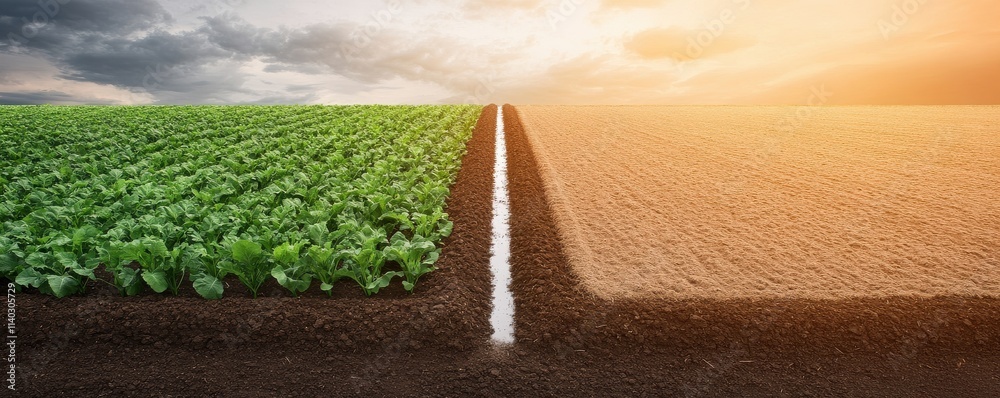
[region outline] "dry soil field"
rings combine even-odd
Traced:
[[[1000,290],[1000,152],[1000,107],[600,107],[518,106],[518,110],[541,173],[567,255],[583,286],[602,299],[641,298],[794,298],[825,299],[896,296],[999,296]]]

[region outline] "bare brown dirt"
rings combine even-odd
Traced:
[[[1000,296],[1000,142],[1000,107],[845,107],[823,108],[760,107],[594,107],[526,106],[518,108],[540,167],[572,269],[589,291],[604,299],[644,298],[802,298],[823,299],[910,296]]]

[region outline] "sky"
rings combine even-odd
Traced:
[[[773,104],[796,105],[921,104],[1000,104],[1000,2],[993,0],[539,0],[367,0],[363,1],[269,0],[1,0],[0,5],[0,104],[336,104],[359,103],[410,104],[465,103],[561,104]]]

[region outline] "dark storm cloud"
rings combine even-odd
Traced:
[[[82,45],[79,51],[69,51],[55,56],[61,64],[66,65],[64,76],[69,79],[128,87],[145,87],[157,82],[161,83],[180,74],[188,74],[198,71],[204,64],[232,57],[233,54],[204,43],[204,39],[194,34],[173,34],[162,31],[152,31],[142,38],[135,40],[115,38],[107,38],[91,45]]]
[[[218,17],[206,18],[205,24],[199,31],[212,45],[235,54],[257,57],[266,62],[268,71],[291,71],[309,74],[336,73],[367,82],[372,82],[388,77],[383,65],[379,65],[372,61],[387,53],[397,52],[408,47],[404,45],[394,45],[389,48],[381,44],[394,40],[396,33],[380,30],[366,34],[364,26],[353,23],[325,24],[316,24],[297,29],[272,29],[255,27],[233,14],[226,14]]]
[[[0,105],[31,105],[54,104],[70,104],[80,102],[80,98],[58,91],[37,91],[35,92],[0,92]],[[89,98],[86,102],[94,104],[111,104],[111,101],[104,100],[93,98]]]
[[[461,45],[450,38],[426,35],[416,38],[410,33],[384,26],[350,22],[316,24],[294,29],[257,27],[232,13],[202,18],[200,27],[179,32],[172,28],[172,17],[155,0],[71,0],[52,13],[39,6],[37,0],[1,0],[0,9],[0,53],[23,54],[45,59],[58,69],[60,79],[109,85],[153,96],[158,103],[202,103],[225,102],[230,94],[256,95],[269,102],[310,99],[301,95],[284,97],[265,92],[255,93],[243,88],[247,78],[239,69],[251,60],[261,60],[265,72],[294,72],[316,75],[340,75],[363,84],[374,84],[397,78],[411,81],[428,82],[458,92],[470,91],[477,84],[474,72],[469,70]],[[36,14],[46,16],[44,24],[25,30],[23,21],[31,21]],[[66,0],[52,0],[52,5]]]
[[[0,46],[0,52],[30,54],[44,57],[60,70],[62,78],[135,89],[158,87],[166,84],[171,77],[184,73],[197,72],[207,63],[230,56],[227,52],[208,46],[200,35],[190,32],[175,34],[165,31],[173,19],[155,0],[75,0],[60,4],[61,0],[40,3],[36,0],[5,0],[0,6],[0,34],[4,34]]]
[[[47,48],[63,46],[71,43],[77,39],[91,35],[125,35],[145,30],[171,22],[172,18],[156,0],[4,0],[0,5],[0,31],[3,35],[5,45],[10,45],[12,39],[30,47]]]

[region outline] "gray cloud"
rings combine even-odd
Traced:
[[[206,44],[203,39],[196,34],[172,34],[162,31],[153,31],[144,37],[136,40],[108,38],[92,44],[82,44],[77,51],[67,51],[62,54],[54,54],[67,69],[65,77],[70,79],[129,87],[141,87],[155,81],[163,81],[179,75],[189,75],[199,71],[206,64],[233,57],[235,55]]]
[[[294,72],[312,75],[338,75],[370,86],[394,79],[430,83],[458,93],[471,92],[476,88],[478,71],[468,66],[469,58],[461,44],[448,37],[425,35],[416,40],[411,33],[384,26],[374,27],[355,22],[324,23],[295,28],[268,28],[252,25],[232,12],[202,19],[199,27],[183,31],[171,30],[173,18],[155,0],[74,0],[61,7],[48,23],[16,43],[6,39],[0,46],[0,53],[27,54],[46,59],[59,70],[61,79],[109,85],[139,93],[148,93],[161,103],[227,103],[237,94],[261,97],[261,101],[282,103],[293,100],[314,100],[315,96],[291,95],[277,96],[244,88],[248,78],[239,69],[253,59],[263,63],[263,72]],[[35,13],[44,12],[34,0],[9,0],[0,5],[0,33],[21,31],[22,17],[30,20]]]
[[[268,96],[252,101],[236,103],[243,105],[289,105],[310,103],[316,100],[317,96],[312,93],[301,95],[286,95]]]
[[[173,19],[156,0],[73,0],[60,5],[60,1],[42,2],[35,0],[5,0],[0,6],[0,31],[5,35],[0,47],[12,45],[11,38],[27,47],[46,49],[51,48],[59,48],[78,40],[95,39],[92,35],[126,35],[170,23]]]
[[[354,23],[316,24],[297,29],[269,29],[252,26],[233,14],[206,19],[206,24],[198,31],[206,36],[209,42],[220,48],[242,56],[256,57],[267,63],[265,72],[292,71],[308,74],[337,74],[362,83],[375,84],[394,78],[431,83],[459,93],[472,92],[484,70],[475,68],[468,51],[462,43],[448,37],[431,35],[416,39],[408,32],[384,27],[374,33],[368,33],[363,25]],[[485,64],[496,64],[512,61],[514,56],[494,54]]]
[[[96,98],[90,98],[82,99],[73,95],[58,91],[35,91],[33,92],[0,92],[0,105],[37,105],[50,104],[54,105],[73,104],[83,102],[93,104],[108,105],[113,104],[115,102]]]
[[[155,0],[75,0],[62,5],[57,9],[44,9],[34,0],[11,0],[0,5],[0,31],[20,35],[0,43],[0,52],[37,55],[47,59],[61,72],[59,77],[68,80],[105,84],[138,91],[154,91],[154,96],[189,102],[180,93],[188,91],[199,100],[214,91],[233,91],[233,78],[216,82],[182,78],[204,73],[209,65],[233,57],[231,53],[209,45],[199,32],[170,33],[166,31],[173,19]],[[37,24],[27,30],[23,28],[25,20],[31,21],[35,15],[51,15],[44,25]]]

